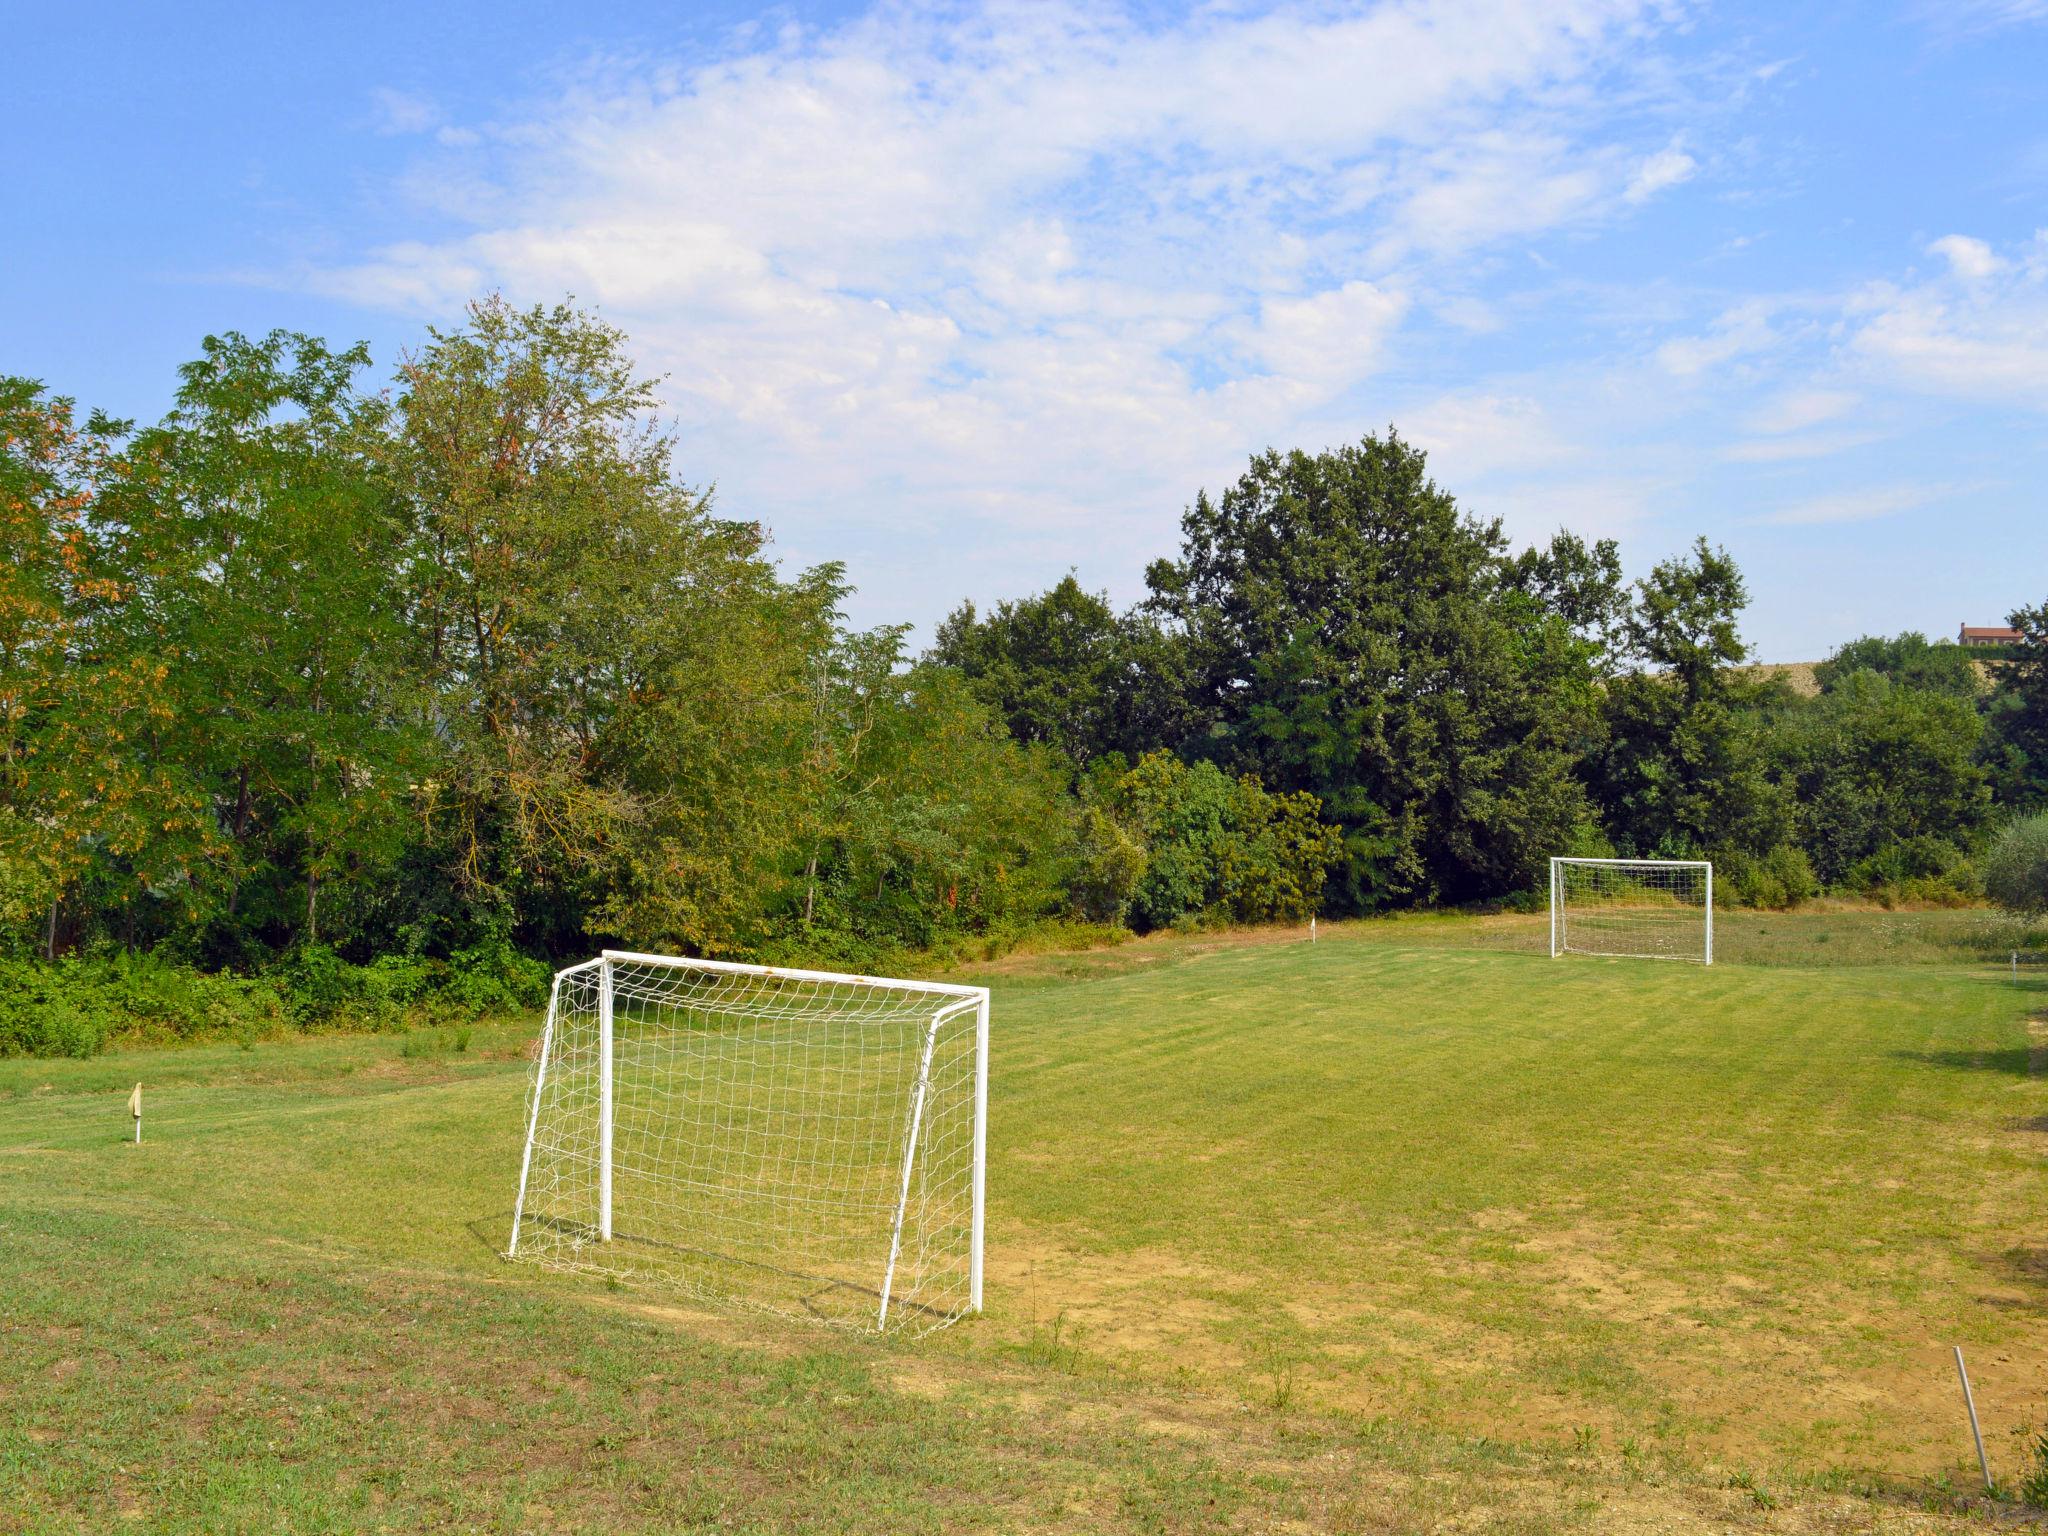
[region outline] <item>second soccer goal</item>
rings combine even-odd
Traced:
[[[509,1257],[640,1280],[864,1330],[925,1332],[982,1306],[989,995],[983,988],[610,951],[558,974],[536,1059]]]
[[[1711,965],[1714,957],[1713,868],[1708,861],[1568,858],[1550,860],[1551,953],[1686,960]]]

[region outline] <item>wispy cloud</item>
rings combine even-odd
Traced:
[[[1861,292],[1845,307],[1854,327],[1850,350],[1873,373],[1894,384],[1933,393],[2048,411],[2048,230],[2042,230],[2032,241],[2002,257],[1983,241],[1951,236],[1935,244],[1951,265],[1949,274],[1911,285],[1877,284]]]
[[[659,60],[588,72],[571,88],[491,126],[434,124],[483,139],[446,166],[427,160],[409,183],[454,236],[393,244],[298,280],[361,304],[437,315],[492,286],[524,299],[575,293],[626,326],[666,384],[689,458],[806,559],[864,541],[914,586],[929,531],[973,527],[984,550],[1028,545],[1044,527],[1081,527],[1133,570],[1195,487],[1235,471],[1247,450],[1385,419],[1355,406],[1357,393],[1399,369],[1419,318],[1478,333],[1501,321],[1463,279],[1507,248],[1620,221],[1697,170],[1662,117],[1657,49],[1679,14],[1670,0],[1388,0],[1351,9],[1253,14],[1217,7],[1165,26],[1097,6],[890,7],[829,30],[788,29],[690,69]]]
[[[1881,486],[1817,495],[1793,502],[1757,518],[1760,523],[1784,526],[1804,526],[1863,522],[1917,510],[1968,492],[1972,487],[1953,485],[1922,485]]]
[[[1939,32],[1951,35],[1964,35],[1997,31],[2005,28],[2048,22],[2048,0],[1922,0],[1914,12],[1922,22]]]

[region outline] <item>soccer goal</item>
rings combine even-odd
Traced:
[[[864,1330],[925,1332],[982,1307],[989,992],[981,988],[609,951],[558,973],[536,1059],[508,1257],[652,1283]]]
[[[1677,959],[1713,964],[1713,866],[1707,861],[1554,858],[1550,862],[1551,953]]]

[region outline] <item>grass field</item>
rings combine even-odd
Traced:
[[[119,1055],[88,1062],[0,1062],[0,1491],[0,1530],[718,1529],[953,1530],[1980,1528],[1984,1512],[1951,1495],[1975,1476],[1948,1349],[1966,1347],[1997,1470],[2019,1472],[2018,1427],[2048,1420],[2048,1074],[2048,983],[2010,977],[1933,922],[1909,943],[1887,914],[1824,914],[1798,938],[1829,963],[1797,965],[1781,932],[1755,965],[1696,966],[1539,957],[1521,920],[1347,924],[1311,946],[1286,933],[1156,941],[989,967],[995,993],[988,1314],[918,1344],[877,1344],[499,1262],[516,1164],[528,1029],[345,1038]],[[149,1083],[148,1141],[127,1147],[126,1089]]]

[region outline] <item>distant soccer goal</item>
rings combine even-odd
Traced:
[[[1607,956],[1677,959],[1713,964],[1713,873],[1711,863],[1703,861],[1554,858],[1550,861],[1551,956],[1570,953]]]
[[[989,992],[979,988],[610,951],[558,974],[536,1059],[508,1257],[650,1283],[864,1330],[925,1332],[982,1307]]]

